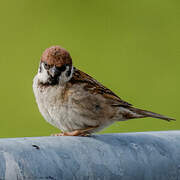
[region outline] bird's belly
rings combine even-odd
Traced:
[[[82,117],[76,108],[72,106],[66,105],[62,105],[57,108],[57,106],[50,108],[49,109],[49,114],[51,118],[47,120],[47,121],[63,131],[64,132],[69,132],[80,129],[84,129],[91,126],[97,126],[98,124],[99,123],[95,120],[90,119]]]
[[[71,131],[75,130],[73,129],[77,129],[80,127],[75,124],[76,120],[77,121],[75,116],[73,114],[72,110],[66,105],[58,105],[60,106],[54,105],[56,106],[53,106],[49,108],[48,107],[48,112],[50,116],[50,120],[49,118],[47,121],[55,126],[64,132]]]
[[[103,129],[113,123],[113,121],[109,121],[104,119],[104,121],[102,124],[100,121],[89,118],[87,116],[85,117],[81,115],[81,112],[79,112],[79,109],[75,107],[70,104],[54,103],[47,103],[48,101],[47,99],[38,103],[38,106],[41,113],[47,122],[48,122],[59,129],[64,132],[69,132],[80,129],[85,129],[89,127],[98,126],[100,126],[89,133],[92,133],[97,132]]]
[[[95,120],[86,118],[80,115],[78,111],[79,110],[75,108],[67,105],[61,105],[47,106],[46,102],[45,104],[38,105],[41,113],[47,122],[48,122],[59,129],[64,132],[69,132],[80,129],[87,129],[85,128],[98,126],[100,127],[96,128],[89,133],[92,133],[99,132],[99,131],[112,124],[114,122],[112,121],[107,121],[101,124],[100,122]]]

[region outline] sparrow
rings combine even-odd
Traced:
[[[130,119],[150,117],[162,119],[167,121],[176,120],[163,115],[133,107],[131,104],[123,100],[109,89],[87,74],[73,66],[72,59],[68,51],[59,46],[54,46],[47,48],[43,53],[40,62],[37,75],[33,78],[33,89],[36,101],[40,112],[47,122],[60,129],[62,133],[55,134],[55,136],[85,136],[89,134],[95,133],[112,124],[118,121],[125,121]]]

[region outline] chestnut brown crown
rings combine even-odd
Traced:
[[[47,48],[43,53],[41,59],[42,62],[46,62],[47,64],[51,66],[56,65],[54,66],[60,67],[66,64],[72,66],[72,59],[68,51],[63,48],[59,46],[54,46]]]

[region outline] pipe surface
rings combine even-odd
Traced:
[[[180,180],[180,131],[168,131],[166,132],[153,132],[131,133],[96,135],[91,136],[93,137],[48,137],[26,138],[0,139],[0,180],[70,180]]]

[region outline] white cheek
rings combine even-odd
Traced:
[[[46,69],[45,69],[43,65],[42,64],[41,68],[42,66],[41,71],[42,72],[38,71],[38,75],[37,76],[39,80],[43,83],[46,83],[48,80],[49,76]]]

